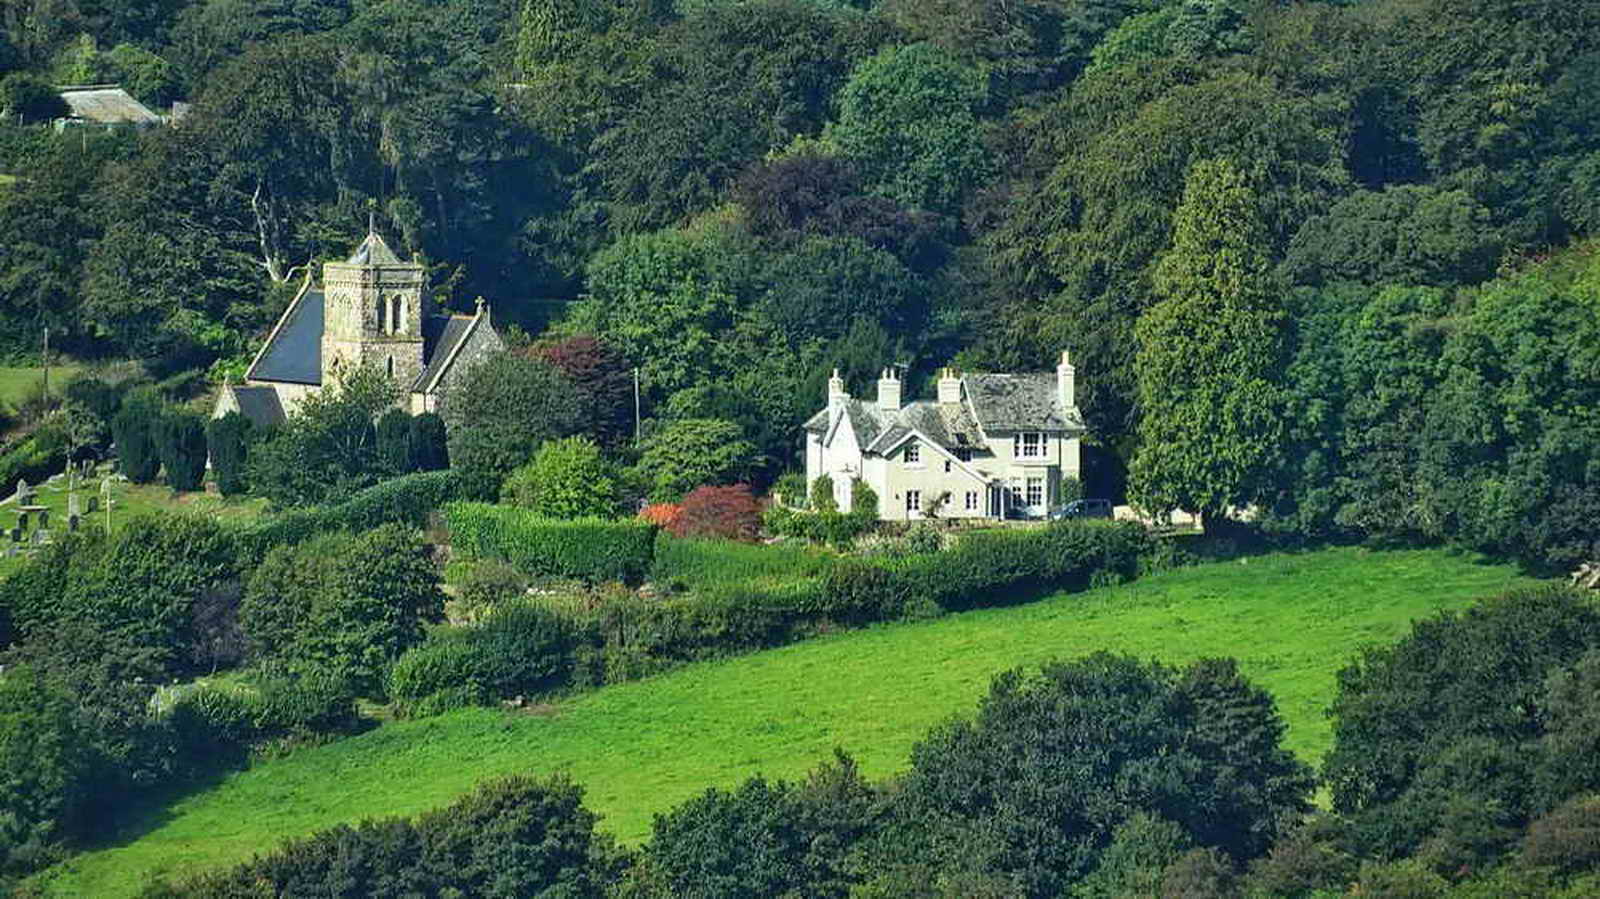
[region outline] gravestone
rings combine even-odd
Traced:
[[[77,533],[80,527],[80,516],[76,514],[69,514],[67,518],[68,533]]]
[[[87,496],[86,505],[86,514],[92,514],[99,510],[99,498],[94,495]]]
[[[23,538],[23,532],[21,528],[13,528],[8,531],[12,543],[20,543]]]
[[[45,508],[38,509],[38,520],[37,527],[42,530],[47,529],[49,524],[49,510]]]
[[[28,511],[19,511],[17,528],[22,531],[27,531],[29,528],[29,523],[30,517]]]
[[[42,527],[33,532],[33,538],[32,542],[36,545],[43,545],[50,541],[50,531]]]

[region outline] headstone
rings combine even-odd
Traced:
[[[13,544],[14,543],[20,543],[23,538],[23,532],[21,528],[11,528],[8,533]]]
[[[33,532],[33,538],[32,542],[36,545],[42,545],[48,542],[50,538],[50,534],[49,530],[41,527]]]
[[[99,498],[94,495],[87,496],[86,505],[86,514],[92,514],[99,510]]]
[[[25,511],[20,511],[18,514],[18,521],[17,528],[22,531],[27,531],[29,528],[29,513]]]
[[[68,529],[69,533],[76,533],[80,527],[80,516],[76,514],[68,514],[67,521]]]
[[[15,496],[20,505],[27,502],[28,485],[25,478],[19,478],[17,485]]]
[[[38,512],[38,520],[37,527],[40,529],[47,529],[49,525],[49,513],[48,509],[40,509]]]

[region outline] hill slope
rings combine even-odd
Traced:
[[[1376,553],[1348,548],[1218,563],[1147,578],[1126,586],[1057,597],[1022,607],[984,611],[845,634],[733,660],[697,665],[660,677],[581,695],[540,716],[477,709],[428,720],[399,723],[230,776],[213,789],[187,797],[135,824],[118,844],[46,873],[50,890],[65,895],[128,895],[151,876],[241,860],[283,838],[366,816],[418,812],[447,802],[487,775],[565,769],[588,790],[587,801],[624,841],[647,837],[651,816],[714,784],[728,786],[752,774],[797,777],[839,745],[858,757],[868,776],[884,776],[903,766],[913,743],[933,724],[953,714],[969,714],[996,670],[1107,648],[1176,662],[1208,655],[1235,655],[1246,674],[1273,692],[1290,726],[1289,744],[1311,762],[1328,748],[1331,733],[1323,715],[1339,667],[1364,643],[1395,639],[1416,619],[1522,583],[1515,571],[1432,550]]]

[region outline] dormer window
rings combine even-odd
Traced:
[[[920,448],[918,443],[914,440],[907,442],[904,453],[904,460],[907,465],[914,465],[920,463]]]
[[[1045,458],[1045,435],[1040,432],[1024,432],[1014,435],[1014,458]]]

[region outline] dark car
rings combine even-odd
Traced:
[[[1111,501],[1104,499],[1084,499],[1067,503],[1051,510],[1048,517],[1052,520],[1058,520],[1088,518],[1113,518],[1113,507]]]

